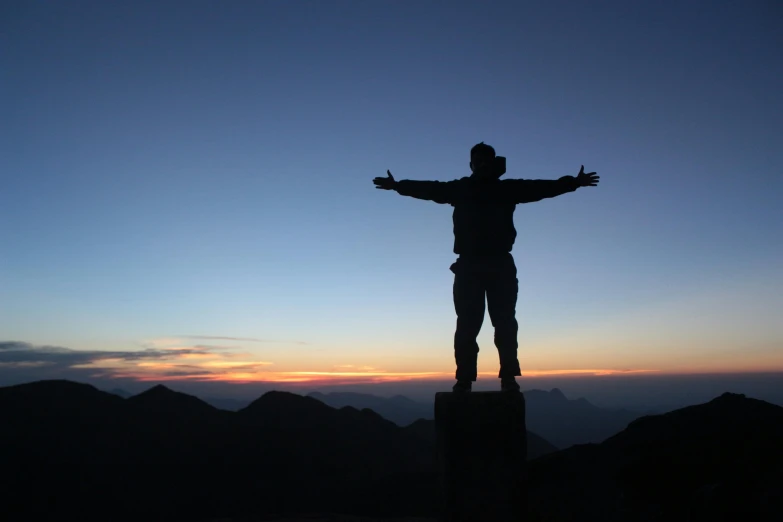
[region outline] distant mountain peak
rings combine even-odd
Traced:
[[[301,395],[285,391],[273,390],[265,393],[240,411],[245,412],[264,412],[268,413],[272,411],[300,412],[305,411],[321,411],[325,409],[334,409],[314,397]]]
[[[540,389],[531,389],[523,391],[523,395],[536,398],[541,400],[552,401],[557,403],[565,401],[568,401],[564,393],[558,388],[554,388],[549,391]]]
[[[108,393],[124,398],[128,398],[132,396],[133,394],[123,389],[119,388],[115,388],[108,391]]]
[[[100,395],[110,395],[116,398],[116,396],[110,394],[99,390],[94,385],[63,379],[53,379],[49,380],[43,380],[15,385],[3,388],[6,390],[42,396],[47,396],[58,399],[75,396],[92,397]]]
[[[410,403],[412,404],[416,402],[413,400],[403,395],[399,395],[392,396],[390,400],[397,401],[403,403]]]
[[[175,411],[179,412],[188,411],[218,411],[213,406],[198,398],[181,392],[174,391],[162,384],[158,384],[143,392],[127,399],[130,403],[162,411]]]
[[[783,435],[783,408],[762,400],[747,398],[744,394],[724,393],[706,403],[689,406],[662,414],[640,417],[629,424],[627,428],[609,439],[604,443],[619,445],[637,444],[641,442],[680,439],[691,437],[710,437],[718,433],[743,438],[753,432],[752,426],[766,425],[771,430],[781,430],[776,433]]]
[[[298,400],[295,398],[305,398],[304,396],[292,392],[277,390],[272,390],[264,393],[259,399],[274,400],[287,400],[291,399],[294,400]]]
[[[392,397],[387,397],[361,393],[349,392],[335,392],[325,393],[314,392],[307,395],[310,398],[315,399],[336,409],[340,409],[346,406],[351,406],[357,410],[370,409],[384,418],[400,426],[407,425],[419,418],[431,418],[433,411],[432,403],[420,403],[402,395],[396,395]]]
[[[138,394],[132,397],[134,399],[141,397],[147,398],[148,397],[154,397],[158,398],[167,397],[186,396],[194,399],[198,398],[186,394],[174,391],[162,384],[157,384]]]
[[[49,380],[43,380],[16,385],[8,388],[44,390],[61,390],[98,391],[96,387],[90,384],[72,381],[65,379],[51,379]]]
[[[116,401],[122,402],[121,397],[99,390],[93,385],[62,379],[56,380],[45,380],[21,384],[0,388],[0,399],[12,399],[16,401],[26,400],[29,407],[33,404],[41,405],[46,404],[50,407],[55,407],[61,411],[69,411],[73,409],[83,409],[89,405],[99,407],[111,406]]]
[[[741,400],[746,398],[745,394],[740,394],[728,392],[724,392],[723,394],[715,398],[712,402],[721,402]]]
[[[566,396],[564,394],[559,388],[554,388],[550,391],[550,395],[558,399],[567,400]]]

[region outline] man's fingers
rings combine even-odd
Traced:
[[[582,186],[595,186],[598,184],[599,178],[596,176],[590,176],[583,180]]]
[[[596,186],[600,178],[596,172],[584,173],[584,166],[582,165],[580,170],[579,177],[581,182],[581,186]]]

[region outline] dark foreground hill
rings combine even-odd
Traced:
[[[432,421],[419,421],[403,429],[370,410],[334,409],[315,399],[282,392],[269,392],[239,412],[223,411],[193,397],[158,386],[129,399],[96,390],[92,386],[65,381],[45,381],[0,389],[0,520],[268,520],[273,514],[340,513],[370,517],[436,517],[439,510]],[[783,407],[727,393],[708,403],[636,420],[624,430],[600,444],[581,445],[542,456],[530,463],[530,521],[730,521],[783,520]],[[551,445],[530,433],[530,454],[551,452]]]
[[[783,519],[783,408],[766,402],[727,393],[707,403],[678,410],[662,415],[643,417],[633,422],[624,430],[600,444],[587,444],[548,454],[529,463],[529,513],[525,522],[777,522]],[[349,518],[324,517],[313,521],[353,521]],[[284,522],[295,522],[295,518],[286,518]]]
[[[335,409],[317,400],[285,392],[269,392],[236,413],[218,409],[195,397],[159,385],[128,399],[71,381],[43,381],[0,389],[0,520],[70,518],[155,520],[200,519],[324,511],[386,516],[415,514],[432,515],[438,510],[433,421],[402,428],[368,409],[343,408]],[[545,441],[531,433],[530,456],[537,457],[555,449]]]
[[[0,496],[0,520],[85,518],[115,520],[207,519],[220,517],[321,510],[381,514],[427,510],[435,486],[432,444],[410,434],[369,410],[361,411],[350,408],[336,410],[318,401],[288,393],[270,392],[237,413],[219,410],[194,397],[159,386],[126,400],[87,385],[64,381],[45,381],[0,389]],[[399,507],[387,501],[389,496],[400,497]]]
[[[530,464],[530,499],[538,520],[676,521],[783,521],[783,408],[763,401],[747,398],[743,395],[726,393],[708,403],[681,409],[661,415],[643,417],[631,423],[626,429],[600,444],[580,445],[542,457]]]

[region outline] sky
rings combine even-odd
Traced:
[[[551,179],[577,174],[581,166],[602,176],[600,185],[516,208],[514,253],[519,275],[519,355],[524,377],[783,372],[783,179],[783,7],[775,1],[716,2],[318,1],[193,2],[3,2],[0,18],[0,385],[35,378],[116,379],[123,382],[258,383],[283,386],[386,385],[450,379],[454,374],[451,207],[374,189],[371,179],[391,171],[397,179],[449,180],[469,175],[469,149],[482,140],[508,158],[508,178]],[[498,363],[488,316],[479,338],[479,381],[496,379]]]

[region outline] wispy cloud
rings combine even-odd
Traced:
[[[56,346],[36,346],[26,342],[14,341],[2,341],[0,345],[0,366],[7,371],[15,369],[41,370],[41,378],[59,377],[64,378],[75,373],[81,376],[131,378],[137,380],[158,380],[162,378],[217,380],[226,372],[239,371],[246,373],[262,371],[273,364],[271,362],[254,360],[245,354],[215,350],[208,346],[174,346],[166,348],[150,348],[134,351],[79,350]]]
[[[294,340],[280,340],[246,337],[217,336],[205,335],[184,335],[180,338],[189,339],[212,340],[222,340],[243,342],[266,343],[283,343],[303,345],[310,344],[306,342]]]
[[[55,346],[35,346],[29,343],[17,341],[2,341],[0,345],[0,362],[9,363],[34,362],[49,363],[57,365],[70,366],[105,360],[115,360],[134,361],[164,358],[171,356],[171,352],[166,350],[149,349],[137,351],[99,351],[77,350]],[[198,349],[187,349],[177,352],[182,355],[199,353]]]
[[[390,371],[366,365],[340,364],[324,370],[304,368],[298,371],[275,370],[272,362],[260,360],[254,354],[234,351],[224,346],[198,345],[183,345],[181,339],[165,338],[143,344],[156,347],[133,351],[119,351],[79,350],[55,346],[35,346],[29,343],[17,341],[0,342],[0,372],[15,371],[44,378],[60,378],[87,377],[144,381],[181,381],[247,383],[279,383],[316,385],[365,384],[411,381],[451,380],[454,371]],[[563,376],[577,376],[650,373],[656,371],[645,369],[560,369],[523,371],[524,377]],[[481,372],[480,378],[496,378],[496,372]]]
[[[332,372],[338,373],[347,372],[352,373],[370,373],[378,371],[382,372],[382,370],[378,370],[377,368],[369,366],[359,366],[353,365],[347,364],[349,365],[337,365],[332,367]]]
[[[554,370],[531,370],[529,371],[523,370],[523,376],[528,377],[551,376],[566,376],[570,375],[577,376],[585,376],[589,375],[598,376],[626,374],[651,373],[660,372],[656,369],[556,369]],[[497,375],[496,373],[486,372],[481,375]]]

